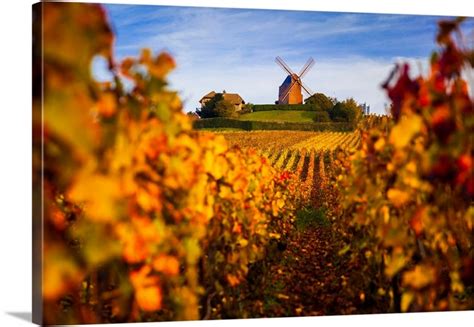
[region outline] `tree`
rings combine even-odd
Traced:
[[[337,122],[343,122],[347,121],[347,114],[345,110],[344,109],[344,104],[341,102],[337,102],[332,109],[328,111],[330,117],[332,121]]]
[[[352,98],[348,98],[342,102],[346,113],[347,121],[350,122],[357,122],[360,118],[362,115],[362,109],[360,105]]]
[[[316,93],[311,96],[305,100],[305,103],[314,105],[317,111],[327,111],[333,108],[334,104],[335,103],[332,103],[331,99],[322,93]]]
[[[247,104],[244,104],[241,111],[240,110],[240,114],[250,113],[253,112],[254,104],[250,103],[245,103]]]
[[[318,111],[313,114],[315,114],[313,120],[313,121],[318,122],[330,122],[331,120],[329,115],[327,111]]]
[[[202,118],[225,117],[235,117],[237,114],[234,105],[230,102],[224,99],[223,93],[217,93],[214,97],[207,102],[205,104],[201,109],[196,110],[197,115]]]
[[[218,115],[216,111],[216,106],[219,101],[223,100],[223,94],[221,93],[217,93],[216,95],[207,102],[205,104],[201,109],[197,109],[196,112],[201,118],[209,118],[218,117]]]
[[[218,101],[215,106],[215,111],[218,117],[228,117],[226,118],[235,117],[237,114],[234,105],[230,102],[224,99]]]
[[[341,102],[337,102],[332,109],[328,111],[330,116],[331,120],[337,122],[350,122],[354,123],[358,121],[362,114],[362,109],[353,98],[349,98]]]

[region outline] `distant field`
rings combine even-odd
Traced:
[[[321,180],[325,180],[325,176],[332,168],[333,163],[339,150],[351,150],[357,148],[360,142],[360,133],[356,132],[316,132],[294,131],[252,131],[246,132],[222,131],[216,133],[224,136],[231,145],[235,145],[245,148],[253,148],[266,157],[271,164],[277,169],[289,171],[295,173],[302,184],[300,186],[303,193],[312,192],[320,187]]]
[[[248,132],[226,131],[216,132],[223,135],[231,145],[237,145],[244,148],[251,147],[264,152],[269,151],[286,150],[300,150],[304,149],[310,151],[331,151],[340,148],[351,149],[357,147],[361,138],[358,132],[315,132],[293,131],[252,131]]]
[[[297,122],[312,122],[316,112],[308,111],[301,111],[279,110],[272,110],[270,111],[262,111],[254,112],[246,114],[240,116],[239,120],[256,121],[274,121]]]

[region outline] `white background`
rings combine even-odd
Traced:
[[[0,159],[0,327],[21,326],[30,325],[31,313],[31,71],[31,5],[35,2],[30,0],[0,1]],[[474,16],[474,6],[471,0],[310,0],[197,0],[191,1],[173,0],[123,1],[104,1],[104,2],[190,5],[282,9],[304,9],[336,11],[422,14]],[[474,311],[451,313],[429,313],[394,315],[394,314],[304,318],[263,319],[184,323],[164,323],[159,326],[239,326],[244,323],[250,326],[283,326],[290,324],[309,326],[317,324],[324,325],[377,326],[458,325],[474,321]],[[157,326],[151,323],[138,326]],[[129,323],[120,326],[137,326]]]

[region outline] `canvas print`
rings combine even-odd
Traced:
[[[473,169],[474,109],[473,104],[474,18],[464,17],[263,10],[45,2],[33,5],[33,299],[34,321],[39,324],[108,323],[445,311],[474,309],[473,206],[474,184]]]

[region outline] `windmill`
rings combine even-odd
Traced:
[[[275,59],[276,63],[282,67],[282,68],[288,75],[279,88],[278,104],[303,104],[302,89],[310,96],[314,93],[302,82],[302,78],[309,70],[314,64],[314,59],[310,57],[306,63],[301,70],[299,74],[294,73],[289,67],[283,60],[283,59],[277,56]]]

